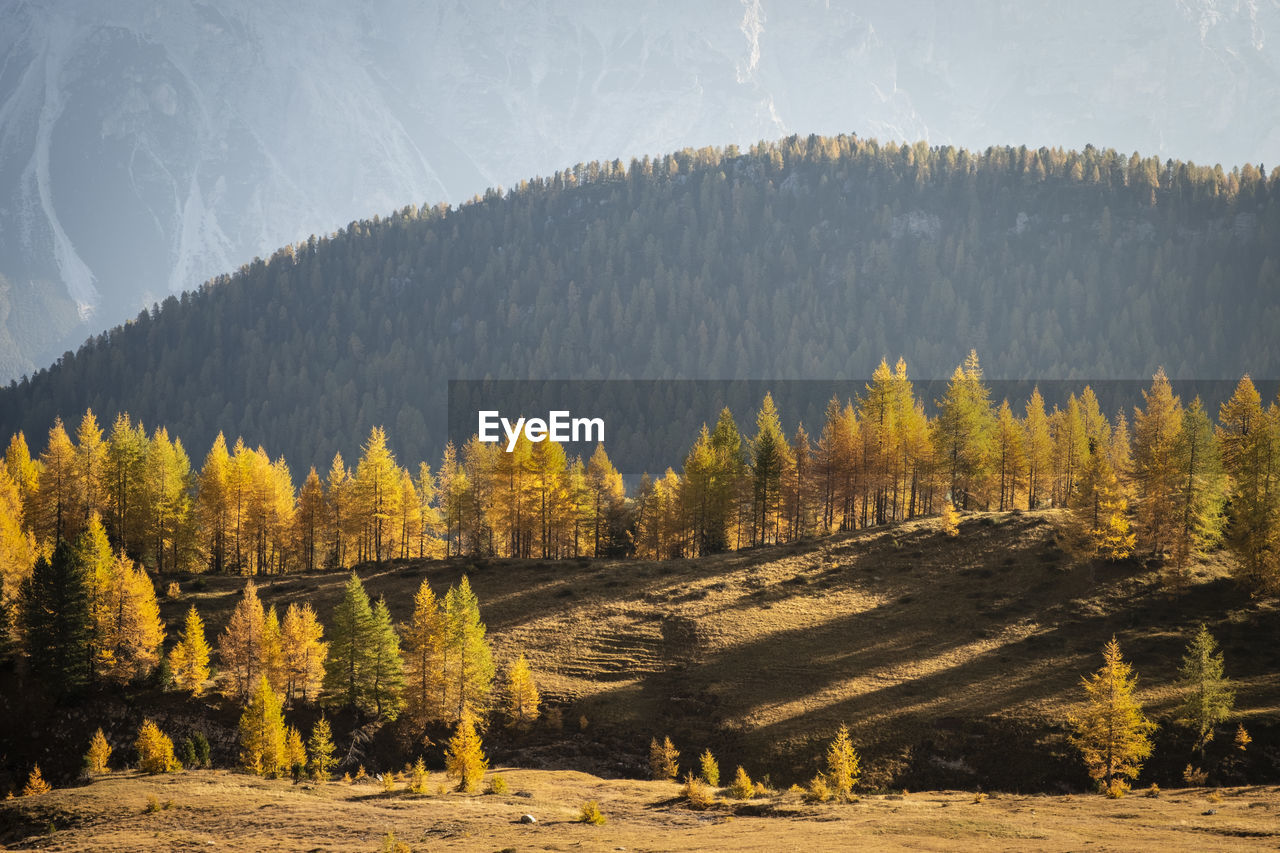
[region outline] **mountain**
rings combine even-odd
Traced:
[[[1152,0],[1115,6],[1104,2],[987,4],[974,11],[939,2],[855,3],[830,0],[631,4],[554,1],[497,4],[248,0],[69,4],[7,0],[0,10],[0,380],[31,372],[100,329],[276,248],[408,204],[458,203],[486,190],[594,158],[639,156],[703,145],[746,144],[791,133],[855,131],[884,139],[958,144],[1101,145],[1208,163],[1275,162],[1280,151],[1280,64],[1268,43],[1280,24],[1276,3]]]
[[[1162,365],[1173,379],[1280,377],[1280,171],[1267,178],[1251,166],[1234,172],[1100,150],[997,148],[977,155],[961,149],[817,136],[739,149],[686,151],[655,159],[591,163],[453,208],[410,208],[281,250],[89,341],[77,352],[0,392],[0,436],[23,428],[37,448],[56,415],[75,423],[88,406],[107,424],[121,411],[180,436],[198,460],[219,430],[286,456],[297,475],[313,464],[324,471],[337,450],[350,457],[374,425],[384,425],[404,461],[437,460],[446,440],[447,379],[856,379],[869,376],[882,357],[904,356],[913,378],[945,378],[975,346],[991,379],[1148,378]]]

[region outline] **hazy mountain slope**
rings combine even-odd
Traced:
[[[686,152],[625,169],[596,164],[452,210],[410,211],[292,247],[90,342],[75,355],[0,393],[0,436],[22,428],[38,448],[55,416],[76,421],[91,406],[105,424],[124,409],[150,426],[166,425],[200,459],[218,430],[285,455],[297,475],[355,451],[373,425],[386,425],[393,446],[407,463],[438,459],[445,442],[446,380],[472,378],[855,379],[868,377],[882,357],[904,356],[915,378],[944,378],[976,346],[990,379],[1142,379],[1163,365],[1175,380],[1280,376],[1280,177],[1262,181],[1256,169],[1236,175],[1091,150],[1081,153],[997,149],[978,157],[963,151],[816,138],[762,146],[750,153]]]
[[[787,133],[852,131],[887,138],[967,144],[1101,145],[1210,162],[1275,161],[1280,153],[1280,86],[1274,49],[1267,44],[1280,18],[1277,3],[1147,0],[1118,9],[1108,3],[992,5],[965,11],[944,3],[742,2],[635,4],[559,2],[476,4],[395,0],[366,4],[176,0],[160,7],[142,0],[68,5],[10,0],[0,5],[0,268],[10,286],[0,289],[0,379],[30,371],[86,337],[159,300],[285,244],[406,203],[451,201],[580,161],[662,152],[690,145],[746,143]]]

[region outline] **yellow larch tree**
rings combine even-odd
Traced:
[[[317,699],[324,677],[324,667],[328,652],[328,643],[323,641],[323,629],[312,606],[308,603],[299,604],[290,604],[286,612],[281,633],[281,645],[285,684],[285,695],[288,700],[298,697],[307,702]]]
[[[85,765],[87,772],[91,775],[102,775],[109,772],[108,763],[112,750],[101,727],[95,731],[91,740],[89,749],[85,756]]]
[[[247,580],[245,586],[243,596],[234,609],[226,627],[219,638],[218,653],[227,677],[222,689],[225,696],[245,700],[256,684],[258,677],[264,674],[264,617],[263,608],[253,581]]]
[[[101,651],[102,675],[122,684],[146,676],[158,666],[165,633],[154,588],[148,574],[121,553],[113,562],[104,587],[99,590],[100,607],[96,609],[102,620],[96,632]]]
[[[476,731],[474,719],[469,711],[464,711],[448,744],[445,755],[446,763],[446,774],[457,782],[457,790],[470,793],[476,789],[488,767],[488,762],[484,754],[481,740]]]
[[[532,671],[523,652],[511,666],[508,674],[506,696],[506,712],[511,725],[526,726],[538,719],[540,697],[534,680]]]
[[[145,719],[139,729],[135,745],[139,761],[139,771],[148,774],[154,774],[172,772],[182,768],[175,756],[172,740],[150,719]]]
[[[243,769],[261,776],[276,776],[287,765],[287,735],[282,713],[280,698],[266,676],[260,675],[239,722],[240,754],[240,764]]]
[[[1135,695],[1136,679],[1129,664],[1123,661],[1118,641],[1113,637],[1104,648],[1104,664],[1093,676],[1082,679],[1087,698],[1085,709],[1069,718],[1071,729],[1070,742],[1079,751],[1091,777],[1099,782],[1108,794],[1117,795],[1128,789],[1128,780],[1136,778],[1144,760],[1150,756],[1152,749],[1150,736],[1155,727],[1144,715],[1142,707]]]
[[[414,598],[414,611],[410,622],[404,626],[405,664],[406,687],[404,695],[406,711],[416,729],[424,731],[429,723],[446,718],[447,699],[445,669],[445,617],[428,582],[423,580]]]
[[[204,623],[193,604],[187,614],[181,636],[169,656],[169,667],[174,684],[178,689],[197,697],[203,693],[210,675],[209,665],[210,657],[210,648],[206,639]]]

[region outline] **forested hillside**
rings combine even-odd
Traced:
[[[297,472],[356,446],[375,424],[385,425],[402,459],[435,459],[444,444],[445,381],[452,378],[746,377],[839,379],[868,376],[883,356],[908,355],[913,376],[942,377],[975,346],[990,378],[1129,378],[1149,376],[1162,364],[1172,378],[1272,377],[1280,367],[1280,180],[1249,165],[1231,172],[1089,148],[1082,152],[1001,148],[977,152],[810,136],[739,150],[687,151],[654,160],[586,164],[453,209],[408,209],[285,249],[92,340],[54,366],[0,393],[0,431],[42,435],[57,414],[71,421],[90,406],[104,423],[125,410],[148,425],[164,424],[195,448],[208,447],[219,430],[287,456]]]

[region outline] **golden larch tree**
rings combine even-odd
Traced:
[[[253,580],[247,580],[242,597],[234,609],[226,627],[219,638],[218,653],[227,677],[222,689],[228,697],[244,700],[255,686],[259,675],[264,674],[264,611]]]
[[[206,640],[204,624],[195,606],[191,605],[187,614],[181,636],[169,656],[169,668],[175,685],[178,689],[197,697],[203,693],[210,674],[209,666],[210,648]]]
[[[286,766],[287,756],[286,730],[283,718],[280,698],[264,673],[259,679],[239,722],[240,752],[240,766],[251,773],[266,776],[275,776]]]
[[[1079,750],[1091,777],[1099,782],[1107,792],[1113,795],[1127,790],[1127,780],[1136,778],[1143,762],[1152,752],[1151,734],[1156,726],[1144,716],[1142,706],[1135,696],[1136,678],[1130,665],[1123,660],[1117,640],[1113,637],[1103,650],[1104,664],[1093,676],[1082,679],[1087,698],[1086,706],[1081,712],[1068,718],[1071,728],[1070,743]]]
[[[842,724],[826,752],[827,780],[837,796],[846,799],[851,795],[854,786],[858,781],[861,770],[859,757],[853,745],[847,725]]]
[[[523,652],[511,666],[508,673],[506,697],[506,712],[511,725],[527,726],[538,718],[540,697],[534,680],[532,671]]]
[[[430,722],[444,719],[446,714],[445,646],[445,619],[435,595],[428,582],[424,579],[415,595],[413,615],[409,623],[404,626],[405,664],[406,687],[404,695],[406,711],[416,729],[423,731]]]
[[[148,774],[154,774],[172,772],[182,768],[175,756],[172,740],[150,719],[145,719],[140,727],[135,744],[139,762],[139,771]]]
[[[98,727],[91,740],[89,749],[85,756],[85,765],[87,772],[91,775],[102,775],[109,772],[108,763],[112,750],[102,729]]]
[[[324,677],[324,666],[327,659],[328,645],[323,639],[323,629],[310,603],[294,604],[287,609],[281,631],[281,648],[285,679],[285,697],[290,700],[298,696],[305,702],[311,701],[318,696]]]
[[[476,731],[474,720],[469,710],[464,712],[446,748],[446,774],[457,782],[457,790],[470,793],[475,790],[488,767],[488,762],[484,754],[481,740]]]

